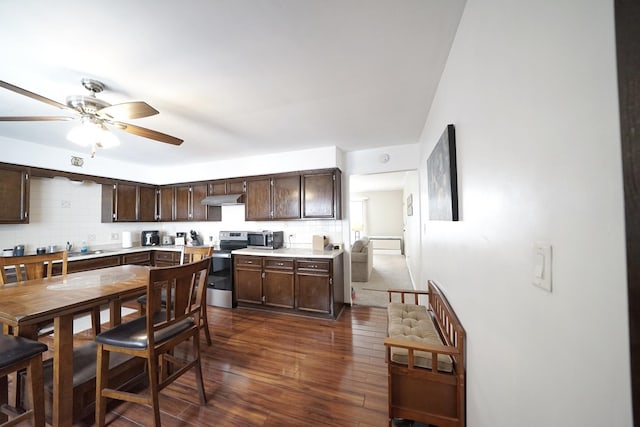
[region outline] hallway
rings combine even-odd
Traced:
[[[386,307],[388,300],[386,290],[393,288],[414,289],[407,266],[405,256],[394,250],[375,250],[373,257],[373,270],[370,278],[368,282],[351,282],[352,296],[353,305],[377,307]]]

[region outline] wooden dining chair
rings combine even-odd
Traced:
[[[7,272],[4,267],[15,267],[16,281],[30,280],[53,276],[53,264],[60,261],[61,267],[61,274],[66,275],[68,263],[67,262],[68,255],[66,250],[56,252],[37,255],[31,255],[4,257],[0,257],[0,286],[9,283]]]
[[[0,257],[0,285],[5,285],[10,282],[6,267],[13,267],[17,282],[52,277],[59,269],[60,275],[66,275],[68,268],[68,254],[66,250],[43,254],[5,257]],[[92,325],[92,330],[95,337],[100,331],[100,314],[99,307],[91,311]],[[50,335],[53,331],[53,324],[49,322],[38,326],[38,332],[37,336],[43,336]],[[54,269],[54,265],[60,263],[60,268]],[[5,333],[9,333],[8,332],[5,326]]]
[[[27,398],[30,404],[30,409],[23,412],[5,404],[0,407],[0,411],[10,419],[0,424],[0,427],[5,427],[17,425],[26,419],[31,418],[33,426],[45,427],[45,419],[44,390],[42,368],[42,353],[46,352],[48,348],[46,344],[33,340],[15,336],[0,335],[0,378],[4,377],[22,370],[26,370],[27,390]]]
[[[195,369],[196,384],[201,405],[207,404],[203,380],[200,355],[200,327],[199,321],[204,303],[210,259],[206,258],[199,261],[188,264],[150,269],[146,293],[147,301],[144,315],[128,322],[116,326],[96,336],[97,350],[96,389],[96,424],[104,427],[107,399],[123,400],[135,403],[145,403],[152,406],[155,426],[160,426],[159,392],[189,370]],[[140,394],[109,388],[109,356],[114,352],[122,353],[146,359],[149,387]],[[176,358],[174,350],[180,343],[191,347],[191,354],[184,352],[184,358]],[[162,292],[172,297],[162,302]]]
[[[204,258],[209,258],[212,256],[214,247],[210,246],[183,246],[181,257],[181,264],[184,264],[198,261]],[[206,290],[205,292],[205,300],[202,306],[202,314],[200,317],[200,327],[204,330],[206,342],[208,346],[212,345],[209,328],[207,312],[206,295]]]
[[[180,257],[180,263],[185,264],[201,260],[206,257],[210,257],[213,253],[213,246],[188,246],[184,245],[182,249]],[[208,346],[212,345],[209,328],[207,312],[206,297],[205,302],[202,306],[202,314],[200,317],[200,327],[204,330],[206,342]],[[143,295],[136,299],[140,306],[140,313],[143,314],[145,309],[146,301],[146,295]],[[163,295],[162,303],[166,303],[166,295]]]

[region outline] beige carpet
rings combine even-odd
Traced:
[[[368,282],[352,282],[352,301],[354,305],[359,305],[381,307],[386,307],[388,302],[388,295],[386,290],[392,288],[413,289],[413,287],[404,255],[388,254],[383,253],[379,254],[374,252],[373,259],[373,270],[370,278]]]

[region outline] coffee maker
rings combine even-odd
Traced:
[[[157,230],[153,230],[151,231],[142,231],[141,236],[141,245],[144,246],[153,246],[158,245],[160,244],[160,240],[159,231]]]

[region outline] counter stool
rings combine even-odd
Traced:
[[[14,372],[26,369],[28,382],[27,393],[28,400],[32,408],[23,412],[5,404],[0,407],[0,411],[11,418],[1,425],[0,427],[14,426],[26,419],[31,418],[35,427],[44,427],[45,423],[44,398],[44,391],[42,369],[42,353],[48,350],[47,345],[38,341],[16,336],[0,335],[0,377],[5,377]]]

